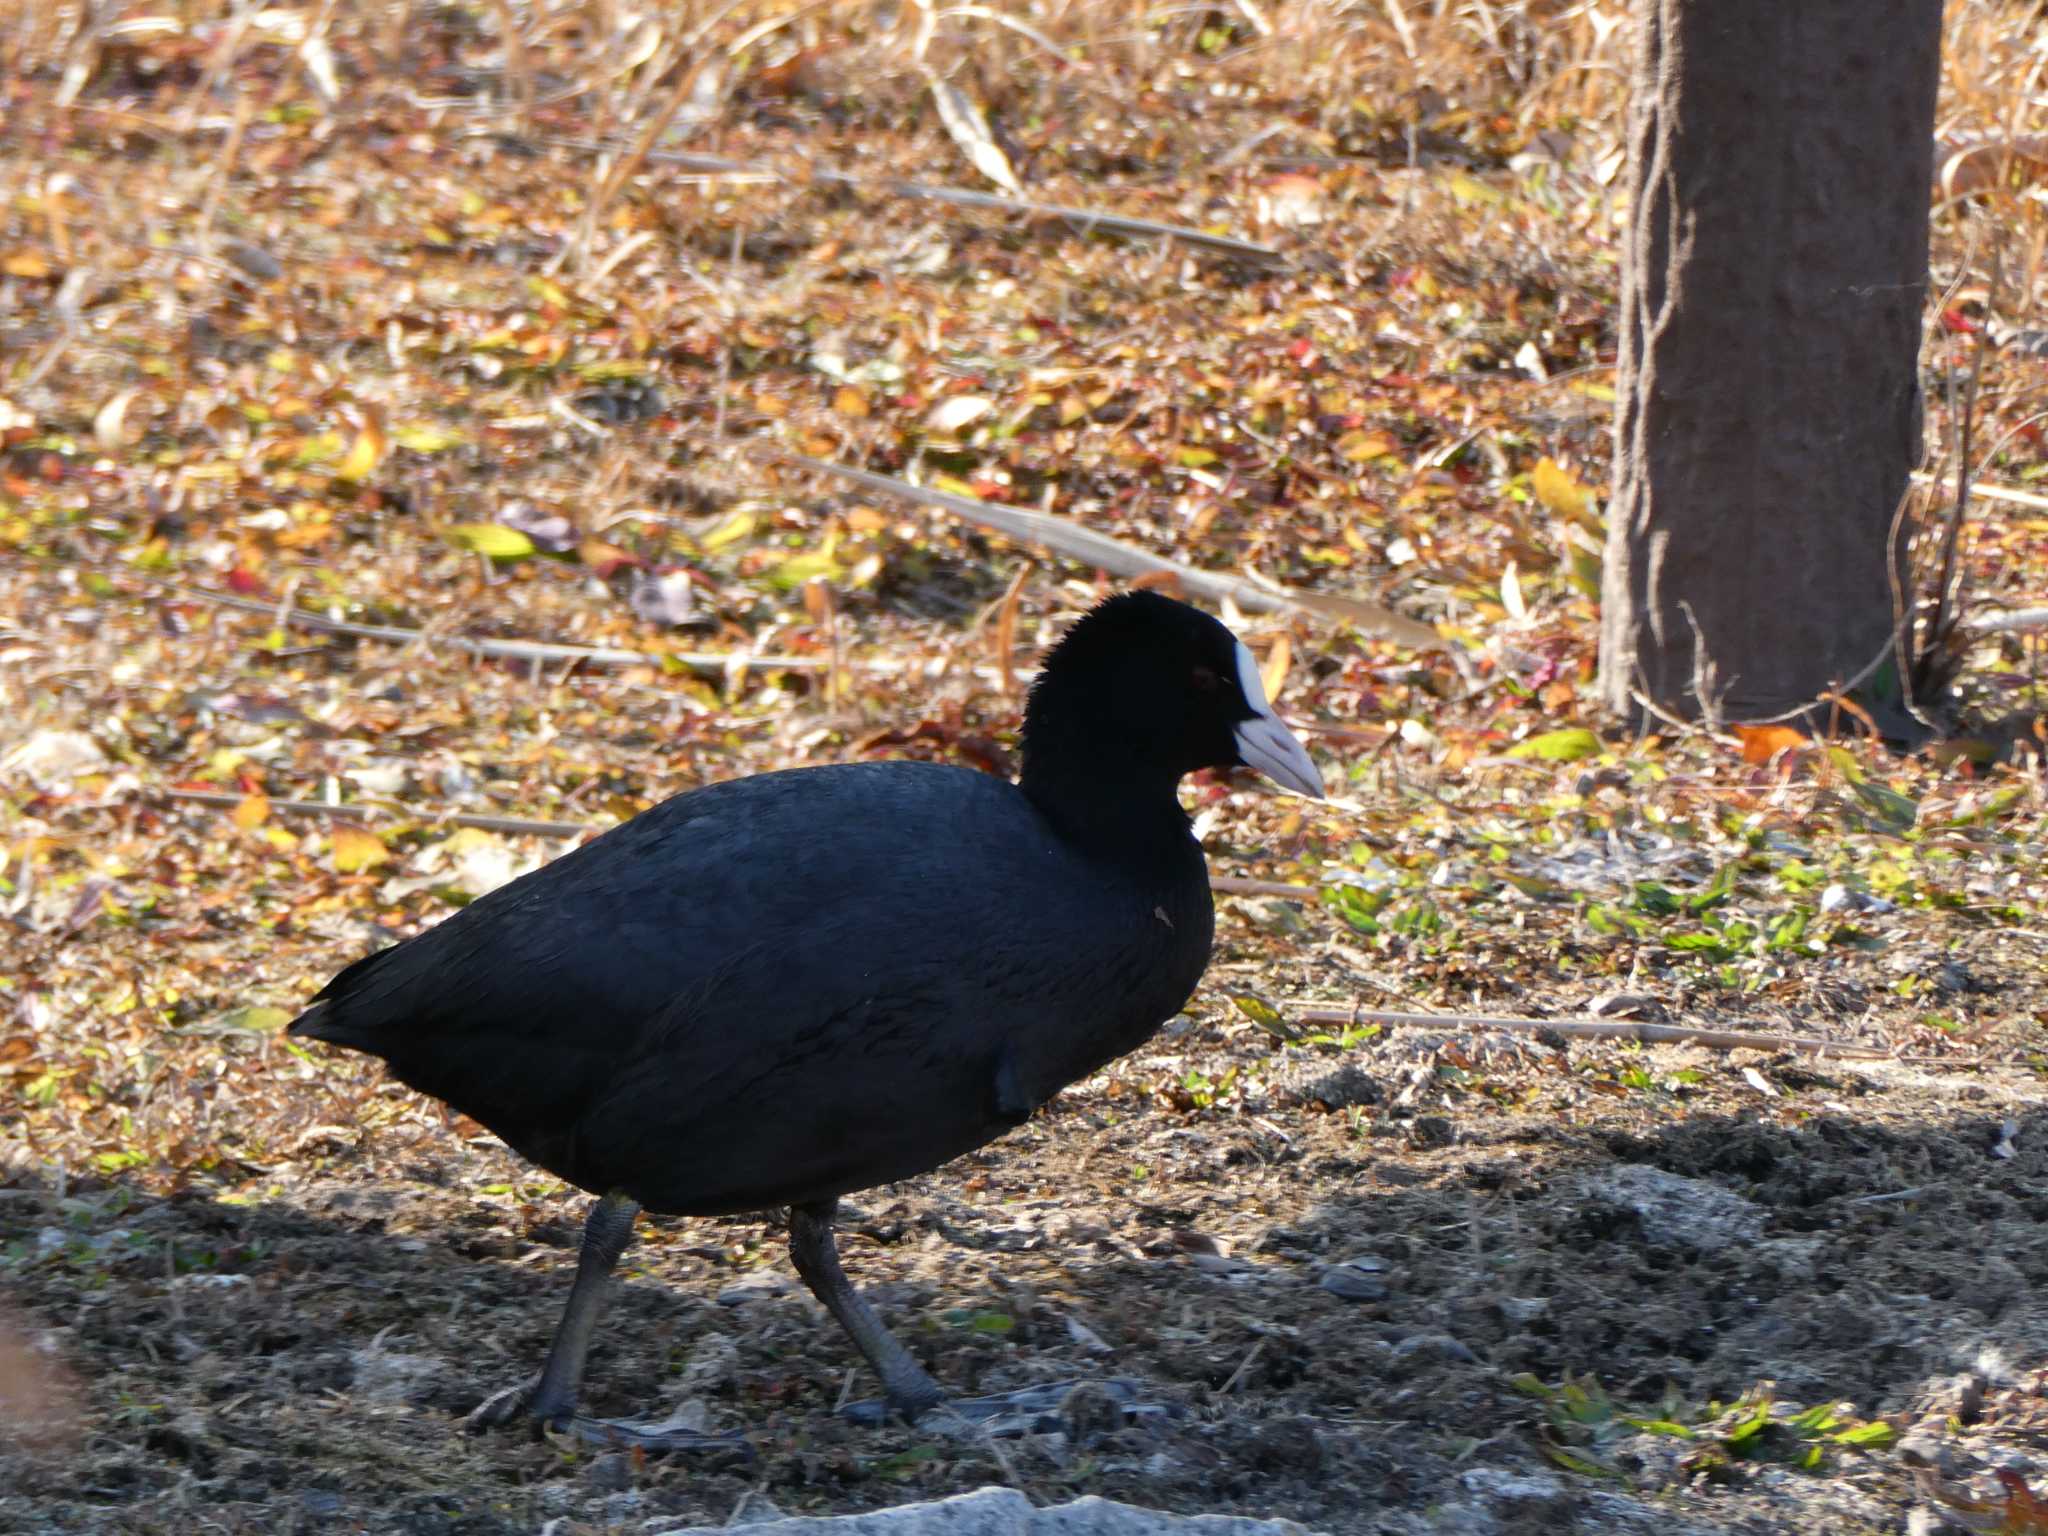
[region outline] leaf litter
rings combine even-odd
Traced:
[[[74,35],[22,24],[1,224],[0,671],[0,1291],[0,1527],[37,1531],[226,1529],[627,1530],[722,1518],[751,1490],[792,1511],[841,1512],[1011,1480],[1045,1501],[1094,1492],[1169,1508],[1287,1515],[1329,1530],[1893,1530],[1915,1508],[1971,1529],[2047,1529],[2025,1459],[2048,1423],[2041,1069],[2048,1000],[2039,648],[2020,630],[1975,641],[1966,725],[1937,748],[1891,756],[1845,710],[1744,732],[1615,737],[1590,699],[1612,346],[1613,33],[1589,7],[1495,5],[1491,48],[1416,7],[1357,13],[1344,36],[1247,7],[1055,38],[950,14],[912,48],[885,20],[835,17],[830,47],[780,16],[733,13],[717,71],[663,78],[686,40],[665,12],[601,38],[594,10],[500,48],[505,15],[344,5],[196,19],[138,13]],[[464,1119],[278,1030],[335,968],[667,795],[717,777],[875,753],[1008,768],[1019,674],[1106,580],[1048,527],[1106,536],[1209,582],[1334,778],[1328,809],[1200,777],[1188,797],[1223,888],[1215,966],[1187,1016],[990,1150],[859,1200],[848,1262],[945,1383],[964,1392],[1113,1367],[1185,1410],[1166,1425],[1073,1424],[1003,1446],[835,1419],[851,1360],[759,1221],[665,1222],[637,1250],[593,1363],[592,1406],[743,1431],[755,1465],[625,1460],[453,1425],[543,1349],[572,1257],[580,1202]],[[1962,560],[1979,600],[2022,609],[2048,585],[2048,521],[2012,498],[1978,513]],[[1952,8],[1948,120],[2005,131],[2012,46],[1985,2]],[[1987,364],[2006,480],[2037,472],[2031,353],[2018,344]],[[627,152],[602,169],[550,139],[633,144],[665,100],[748,176]],[[1566,1026],[1617,1011],[1654,1023],[1827,1042],[1839,1051],[1588,1037]],[[1070,210],[1205,231],[1217,244],[1112,243]],[[1013,196],[910,197],[969,158]],[[2041,207],[2003,184],[1971,193],[2033,231]],[[1962,204],[1937,229],[1940,261],[1967,259]]]

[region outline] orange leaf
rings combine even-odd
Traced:
[[[591,567],[600,579],[607,579],[621,568],[640,566],[643,562],[629,550],[593,538],[582,541],[578,547],[578,554],[583,563]]]
[[[1809,738],[1796,729],[1782,725],[1749,726],[1737,725],[1732,727],[1741,740],[1743,761],[1754,764],[1767,764],[1782,751],[1796,751],[1812,745]]]
[[[2004,1530],[2016,1536],[2031,1536],[2035,1533],[2048,1532],[2048,1504],[2037,1498],[2019,1473],[2009,1468],[2001,1468],[1993,1474],[2007,1494],[2004,1514]]]
[[[1347,461],[1362,462],[1394,455],[1399,449],[1398,440],[1390,433],[1383,430],[1355,429],[1344,434],[1336,444],[1337,450]]]
[[[338,873],[347,874],[359,872],[388,861],[391,855],[379,835],[367,829],[349,826],[337,826],[332,834],[331,843],[333,866]]]
[[[842,385],[834,395],[833,408],[838,414],[852,418],[864,418],[870,415],[871,408],[866,395],[857,387],[850,385]]]
[[[267,820],[270,812],[270,803],[266,795],[259,791],[247,794],[234,808],[231,814],[234,825],[244,830],[254,829]]]

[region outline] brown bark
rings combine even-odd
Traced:
[[[1676,714],[1752,718],[1788,710],[1854,677],[1886,648],[1893,626],[1894,516],[1921,450],[1917,358],[1927,279],[1927,234],[1942,7],[1937,0],[1640,0],[1622,291],[1615,479],[1605,563],[1601,644],[1602,696],[1611,709],[1635,715],[1639,695]]]

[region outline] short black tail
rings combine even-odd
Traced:
[[[296,1037],[316,1039],[359,1049],[374,1049],[369,1032],[358,1027],[351,1028],[346,1018],[344,1005],[348,994],[363,980],[367,973],[394,952],[398,946],[393,945],[377,951],[358,960],[333,977],[304,1011],[287,1026],[286,1034]]]

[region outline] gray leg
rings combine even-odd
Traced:
[[[650,1450],[744,1447],[744,1441],[630,1422],[588,1419],[576,1412],[591,1337],[602,1310],[612,1273],[629,1243],[639,1206],[616,1192],[595,1200],[586,1219],[575,1279],[544,1366],[537,1379],[495,1394],[471,1413],[466,1423],[472,1430],[529,1419],[546,1428],[564,1429],[589,1442],[606,1445],[637,1445]]]
[[[1168,1405],[1146,1401],[1140,1382],[1124,1379],[1090,1382],[1063,1381],[991,1396],[948,1400],[936,1382],[889,1332],[848,1279],[839,1263],[833,1229],[836,1200],[790,1208],[791,1255],[800,1277],[845,1329],[883,1382],[884,1400],[849,1403],[843,1413],[858,1422],[877,1426],[892,1414],[913,1422],[943,1403],[946,1410],[927,1425],[947,1420],[978,1433],[999,1436],[1073,1429],[1092,1414],[1117,1424],[1156,1421],[1182,1411]]]
[[[889,1409],[912,1421],[944,1399],[938,1384],[890,1333],[848,1279],[839,1262],[833,1228],[836,1199],[793,1207],[790,1211],[790,1252],[799,1276],[847,1332],[882,1381]]]

